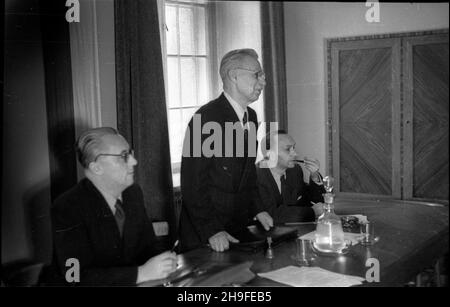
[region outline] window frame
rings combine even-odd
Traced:
[[[202,104],[197,105],[196,110],[209,101],[216,95],[219,88],[216,36],[215,13],[215,3],[212,1],[205,0],[204,3],[199,3],[190,1],[176,0],[158,0],[158,8],[160,19],[161,46],[163,63],[164,79],[167,81],[168,77],[167,63],[169,57],[180,57],[180,54],[174,55],[169,55],[167,51],[167,38],[166,34],[167,28],[165,14],[166,4],[176,6],[189,6],[194,7],[199,6],[205,8],[205,48],[206,68],[206,80],[209,80],[206,101],[197,101]],[[174,179],[180,176],[181,164],[181,156],[180,158],[180,162],[173,162],[173,157],[171,156],[172,179],[173,177],[174,188],[179,187],[179,180]],[[168,100],[168,82],[165,83],[166,103],[168,123],[168,129],[170,129],[169,110],[177,109],[190,108],[181,106],[177,108],[169,107]],[[179,87],[181,96],[181,77],[179,77],[180,82]],[[191,55],[190,57],[203,57],[201,56]],[[181,73],[180,68],[178,73]],[[169,144],[171,145],[170,139]]]

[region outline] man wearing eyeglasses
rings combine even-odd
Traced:
[[[180,238],[181,250],[185,251],[203,245],[208,245],[215,251],[221,252],[227,250],[231,243],[237,243],[239,234],[245,231],[247,225],[255,219],[267,230],[274,225],[271,216],[260,208],[261,201],[257,190],[255,162],[257,142],[256,138],[257,120],[256,112],[248,106],[258,99],[266,83],[264,73],[259,62],[257,53],[252,49],[239,49],[228,52],[221,60],[220,73],[223,83],[223,93],[216,99],[201,107],[194,115],[190,122],[185,136],[181,169],[181,187],[183,202],[180,218]],[[214,133],[219,133],[219,143],[209,146],[207,140],[214,136]],[[196,130],[196,122],[200,117],[201,130]],[[230,126],[236,127],[234,134],[227,133]],[[213,154],[205,152],[210,146],[213,150]],[[195,155],[196,149],[202,155]],[[202,141],[196,144],[195,139]],[[209,126],[215,131],[205,128]]]
[[[177,255],[169,251],[156,255],[154,231],[145,211],[142,191],[138,185],[134,183],[134,170],[137,162],[126,140],[113,128],[103,127],[86,131],[79,137],[76,146],[79,162],[83,167],[86,178],[82,179],[77,185],[56,199],[52,208],[52,216],[54,251],[53,263],[44,279],[44,283],[48,285],[120,286],[128,286],[150,280],[163,279],[177,268]]]

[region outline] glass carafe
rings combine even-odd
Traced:
[[[316,232],[315,234],[314,247],[319,251],[327,253],[340,253],[346,246],[341,220],[334,212],[334,206],[333,202],[334,194],[329,192],[324,194],[324,198],[325,202],[323,207],[323,211],[322,215],[318,217]]]

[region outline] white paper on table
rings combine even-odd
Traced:
[[[344,240],[347,241],[351,241],[351,244],[354,245],[358,244],[363,237],[365,235],[363,235],[359,233],[354,233],[344,232]],[[312,231],[312,232],[306,234],[300,237],[300,239],[305,240],[309,240],[314,241],[315,239],[315,235],[316,231]]]
[[[348,287],[354,285],[362,284],[364,278],[356,276],[341,274],[333,272],[317,267],[306,267],[289,266],[269,272],[257,274],[261,277],[267,278],[288,285],[298,287]]]

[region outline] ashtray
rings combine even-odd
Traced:
[[[353,232],[357,231],[359,232],[360,223],[358,218],[354,216],[341,216],[341,221],[343,230],[347,232]]]

